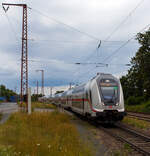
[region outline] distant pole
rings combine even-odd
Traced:
[[[44,97],[44,70],[40,70],[42,71],[42,93]]]
[[[52,97],[52,92],[53,88],[51,86],[50,88],[50,97]]]
[[[39,93],[39,85],[37,80],[37,96]]]
[[[36,70],[38,73],[40,71],[42,75],[42,83],[41,92],[44,97],[44,70]]]
[[[72,87],[72,83],[70,83],[70,85],[69,89],[73,88]]]
[[[17,93],[17,86],[14,87],[14,92]]]
[[[0,86],[0,97],[1,95],[1,84]]]

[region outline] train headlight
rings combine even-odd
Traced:
[[[116,103],[116,106],[120,105],[118,104],[120,103]]]
[[[101,102],[103,106],[105,105],[104,102]]]

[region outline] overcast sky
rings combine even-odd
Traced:
[[[150,24],[150,0],[114,0],[55,0],[13,0],[13,3],[25,3],[32,9],[28,9],[28,38],[31,39],[28,43],[29,61],[29,85],[33,87],[36,83],[37,80],[41,81],[41,74],[34,71],[37,69],[45,69],[45,86],[65,86],[71,82],[76,83],[80,83],[88,80],[98,72],[104,72],[111,73],[117,76],[124,75],[129,68],[123,64],[129,64],[132,56],[134,56],[139,46],[135,40],[133,40],[124,47],[119,50],[115,55],[109,56],[129,39],[131,38],[144,28],[146,25]],[[17,85],[18,91],[20,87],[20,69],[21,47],[22,9],[17,7],[10,7],[6,14],[0,6],[0,76],[0,83],[5,85],[9,88],[14,89]],[[102,63],[111,64],[107,67],[105,66],[96,67],[96,65],[75,65],[76,62],[91,63]],[[88,34],[88,35],[79,32],[65,25],[68,25]],[[12,3],[12,0],[1,0],[1,3],[4,2]],[[102,40],[100,48],[96,50],[100,41]],[[118,26],[120,25],[119,29],[112,34],[112,33]],[[111,36],[107,42],[103,42],[110,36]],[[52,18],[58,21],[50,20]],[[137,10],[134,9],[138,5]],[[108,56],[110,58],[105,61]]]

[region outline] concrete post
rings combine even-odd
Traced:
[[[31,114],[31,88],[28,88],[28,114]]]

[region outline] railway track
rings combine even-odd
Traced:
[[[122,124],[121,123],[113,125],[114,126],[102,125],[100,123],[89,120],[88,121],[85,117],[78,115],[78,114],[71,111],[68,112],[72,113],[82,120],[83,120],[102,130],[109,135],[124,143],[126,143],[130,145],[131,147],[132,148],[140,154],[144,155],[145,156],[150,156],[150,137],[146,135],[129,128]],[[136,155],[138,155],[137,152]]]
[[[131,112],[127,112],[127,116],[138,119],[143,120],[149,122],[150,122],[150,115],[148,114],[137,113]]]
[[[107,128],[100,126],[100,130],[101,129],[105,132],[114,137],[118,140],[125,143],[129,144],[133,149],[137,151],[143,155],[148,156],[150,156],[150,137],[147,136],[135,131],[136,130],[133,130],[121,125],[122,124],[116,124],[118,125],[114,125],[114,127],[108,128],[107,126]]]

